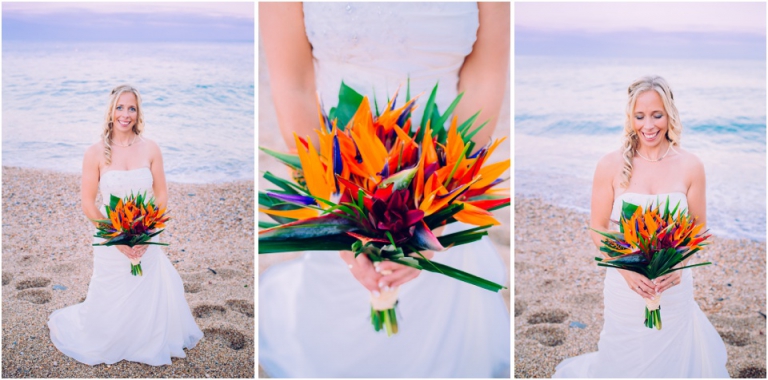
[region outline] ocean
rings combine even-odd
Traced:
[[[4,41],[2,47],[2,165],[7,166],[41,168],[64,172],[80,173],[85,149],[98,140],[111,89],[123,82],[139,88],[145,120],[145,136],[157,142],[162,149],[166,176],[169,181],[188,183],[210,183],[254,179],[254,43],[69,43],[41,42],[37,43]]]
[[[527,197],[539,197],[559,205],[589,213],[592,179],[597,161],[605,154],[620,148],[628,86],[634,79],[646,75],[662,75],[671,86],[683,125],[682,147],[694,153],[703,161],[706,173],[707,225],[716,236],[766,241],[766,62],[757,60],[607,59],[519,56],[515,60],[515,103],[514,148],[515,194]]]

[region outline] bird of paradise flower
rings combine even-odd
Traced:
[[[679,264],[708,244],[706,240],[712,235],[702,231],[705,226],[696,223],[695,218],[687,213],[686,209],[679,210],[679,203],[671,210],[668,196],[663,211],[658,200],[656,208],[652,205],[645,209],[636,205],[624,202],[618,223],[620,232],[603,232],[591,229],[603,236],[601,251],[607,254],[608,258],[595,257],[598,266],[610,267],[632,271],[643,275],[651,280],[678,270],[712,264],[708,262],[674,268]],[[657,295],[653,300],[646,299],[645,318],[645,327],[662,329],[659,303],[661,295]]]
[[[486,124],[471,128],[479,112],[460,125],[454,115],[448,129],[443,127],[463,95],[458,96],[441,116],[434,101],[438,85],[432,90],[420,125],[413,131],[411,115],[416,106],[408,90],[405,104],[396,109],[397,91],[381,113],[374,97],[375,117],[368,99],[342,83],[338,105],[327,114],[317,105],[320,124],[318,148],[308,138],[294,135],[298,153],[293,155],[262,149],[298,172],[299,183],[290,182],[267,172],[263,177],[281,189],[259,193],[260,211],[270,216],[277,223],[259,222],[259,254],[307,250],[352,250],[356,255],[365,254],[374,262],[388,260],[419,269],[443,274],[492,291],[499,291],[503,286],[462,271],[428,260],[419,252],[423,250],[443,251],[448,246],[466,244],[481,239],[491,226],[500,224],[489,211],[510,205],[508,190],[495,187],[505,181],[499,178],[510,166],[510,159],[485,166],[486,160],[504,139],[490,142],[473,153],[474,144],[470,139]],[[395,310],[372,311],[372,323],[377,331],[384,327],[389,335],[397,330]],[[432,232],[436,227],[459,221],[478,227],[439,237]]]
[[[107,219],[93,220],[97,225],[97,233],[93,236],[106,240],[92,245],[97,246],[125,245],[132,247],[138,245],[168,245],[167,243],[151,242],[150,239],[162,232],[165,227],[165,223],[171,218],[166,215],[166,208],[161,209],[155,205],[154,198],[146,199],[146,193],[136,195],[132,193],[123,199],[111,194],[109,205],[105,205]],[[131,260],[131,274],[135,276],[143,274],[140,261]]]

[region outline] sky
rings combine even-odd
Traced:
[[[254,3],[236,3],[73,3],[2,3],[2,31],[3,41],[62,41],[73,42],[77,41],[100,42],[118,41],[133,42],[175,42],[186,41],[209,42],[254,42]]]
[[[766,3],[639,3],[515,3],[515,49],[517,55],[594,56],[606,57],[643,57],[737,59],[766,59]]]

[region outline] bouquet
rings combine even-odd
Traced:
[[[424,118],[413,132],[411,114],[416,106],[408,88],[405,105],[396,108],[397,91],[381,112],[374,96],[375,114],[368,99],[342,83],[338,105],[326,115],[319,104],[320,131],[318,148],[307,138],[294,135],[299,154],[291,155],[260,148],[294,170],[294,183],[267,172],[263,176],[280,189],[259,193],[260,211],[270,216],[275,222],[259,222],[259,254],[309,250],[352,250],[356,255],[365,254],[375,265],[382,261],[391,261],[414,268],[442,274],[493,291],[499,291],[504,286],[428,259],[419,252],[425,250],[440,251],[450,246],[466,244],[481,239],[492,225],[500,224],[489,211],[510,205],[508,190],[494,188],[504,181],[498,178],[510,165],[510,159],[489,165],[485,162],[502,140],[490,142],[472,154],[474,144],[470,139],[486,124],[471,128],[479,112],[461,124],[453,117],[447,130],[444,126],[463,94],[459,95],[442,115],[434,102],[437,84],[433,89],[425,107]],[[390,335],[397,332],[396,308],[396,289],[394,295],[384,291],[380,297],[372,297],[371,321],[376,331],[383,329]],[[432,232],[435,228],[457,221],[472,224],[475,228],[438,237]]]
[[[706,245],[706,240],[711,236],[702,231],[703,225],[699,224],[683,209],[678,212],[679,203],[670,211],[669,197],[662,213],[660,202],[655,209],[652,205],[646,209],[623,201],[619,224],[620,232],[603,232],[591,229],[603,236],[601,251],[607,253],[609,258],[594,257],[599,266],[610,267],[627,270],[642,274],[651,280],[678,270],[712,264],[708,262],[674,268]],[[660,294],[651,299],[645,299],[645,327],[661,329],[660,302]]]
[[[100,243],[94,243],[93,246],[102,246],[125,245],[132,247],[138,245],[168,245],[167,243],[151,242],[150,239],[162,232],[165,224],[169,219],[164,209],[159,209],[155,204],[154,198],[146,199],[146,193],[136,195],[132,193],[123,199],[111,194],[109,205],[105,205],[107,219],[93,221],[97,223],[97,233],[93,236],[107,240]],[[131,274],[135,276],[143,274],[140,261],[131,260]]]

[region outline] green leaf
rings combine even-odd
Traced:
[[[438,83],[434,87],[426,104],[423,116],[420,125],[420,129],[416,137],[415,141],[420,144],[424,137],[424,132],[426,128],[427,120],[429,120],[432,114],[432,110],[435,105],[435,100],[436,94],[438,87]]]
[[[449,106],[444,113],[440,118],[438,122],[439,125],[444,127],[446,122],[454,111],[457,105],[460,101],[464,94],[464,92],[461,93],[457,95],[457,96]]]
[[[622,207],[621,218],[628,221],[635,212],[639,206],[636,205],[625,201],[622,201]]]
[[[304,251],[309,250],[317,250],[332,251],[349,250],[355,240],[351,237],[345,234],[332,235],[300,239],[282,240],[274,241],[264,240],[259,240],[258,253],[263,254]]]
[[[296,185],[287,180],[283,179],[272,174],[272,173],[268,171],[264,173],[263,177],[270,182],[283,189],[285,193],[293,195],[299,195],[300,193],[296,189],[301,189],[304,193],[308,193]]]
[[[327,214],[321,216],[300,220],[265,230],[259,231],[259,242],[280,240],[307,239],[307,238],[320,237],[339,234],[348,231],[355,231],[357,227],[344,218],[337,214]],[[304,250],[311,248],[307,246]]]
[[[457,127],[457,132],[459,132],[465,142],[469,140],[464,137],[469,130],[471,126],[478,117],[480,113],[480,111],[478,111],[468,119],[462,123]]]
[[[115,209],[118,203],[118,202],[122,201],[120,200],[122,199],[114,195],[110,195],[110,199],[109,208],[113,210]]]
[[[474,137],[476,133],[480,131],[489,121],[486,121],[483,123],[471,132],[465,136],[464,135],[464,139],[465,143],[469,142]]]
[[[342,81],[339,93],[339,103],[335,110],[335,117],[338,121],[337,126],[342,132],[346,128],[349,122],[354,116],[364,97]]]
[[[297,154],[291,154],[278,152],[264,147],[259,147],[259,149],[271,156],[275,158],[286,165],[296,170],[302,170],[301,162]]]

